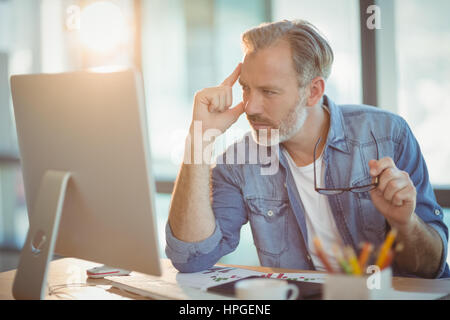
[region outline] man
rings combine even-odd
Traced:
[[[357,253],[362,242],[368,242],[380,247],[390,229],[395,229],[397,233],[396,243],[401,243],[402,250],[395,253],[394,274],[433,278],[450,276],[446,261],[448,230],[443,221],[443,211],[436,202],[429,180],[426,166],[418,145],[406,122],[398,116],[373,107],[363,106],[337,106],[324,93],[326,80],[330,74],[334,55],[328,43],[312,25],[304,21],[283,21],[259,26],[244,33],[242,38],[245,50],[244,60],[220,86],[197,91],[194,100],[193,120],[186,144],[186,156],[175,185],[166,232],[167,245],[166,252],[176,268],[182,272],[196,272],[212,266],[223,256],[233,251],[238,245],[241,226],[249,220],[261,264],[265,266],[301,269],[325,270],[326,266],[318,254],[314,239],[320,239],[332,269],[338,270],[335,253],[336,245],[350,247]],[[201,154],[204,158],[211,157],[211,150],[190,138],[201,128],[201,135],[212,129],[224,132],[245,112],[252,129],[252,139],[243,138],[247,149],[256,142],[269,148],[277,143],[275,138],[279,136],[280,150],[276,158],[280,165],[274,174],[263,175],[260,170],[266,163],[229,164],[222,158],[212,170],[208,163],[194,162],[194,155]],[[239,80],[243,90],[243,101],[232,108],[232,86]]]

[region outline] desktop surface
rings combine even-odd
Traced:
[[[116,281],[129,284],[134,282],[141,283],[144,281],[154,281],[157,279],[162,282],[168,282],[168,288],[177,284],[176,273],[169,259],[161,259],[161,264],[163,276],[159,277],[141,274],[137,274],[117,280],[113,277],[109,277],[105,279],[87,279],[86,272],[87,269],[101,265],[101,264],[84,260],[72,258],[64,258],[51,262],[48,279],[49,287],[52,294],[47,294],[46,299],[51,300],[77,299],[86,300],[111,300],[150,299],[150,298],[124,290],[112,285],[112,281]],[[450,279],[421,279],[415,278],[393,277],[393,288],[400,291],[434,293],[445,292],[449,295],[440,299],[450,299],[450,284]],[[0,273],[0,300],[8,300],[13,299],[12,292],[12,286],[16,270],[12,270],[6,272]],[[184,289],[179,291],[174,295],[186,294],[183,296],[174,297],[171,299],[216,299],[223,300],[230,299],[229,297],[213,294],[195,289],[189,290]],[[222,266],[234,267],[249,270],[268,273],[293,273],[297,272],[320,273],[308,270],[302,270],[262,267],[258,266],[223,265]]]

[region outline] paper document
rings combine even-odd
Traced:
[[[266,273],[263,277],[277,279],[290,280],[307,282],[320,283],[324,283],[326,279],[327,275],[328,274],[316,273]]]
[[[263,278],[267,278],[287,280],[304,281],[323,283],[325,280],[326,274],[314,273],[266,273],[237,268],[228,267],[215,266],[207,270],[195,273],[181,273],[177,274],[176,279],[179,285],[182,286],[206,290],[210,287],[244,278],[250,276],[260,276]]]
[[[263,276],[265,274],[263,273],[249,270],[230,267],[213,266],[213,267],[203,271],[195,273],[177,273],[176,280],[180,286],[195,288],[205,290],[210,287],[225,283],[230,282],[241,279],[246,277],[255,275],[259,275]]]

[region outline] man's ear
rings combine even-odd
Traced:
[[[309,93],[307,101],[307,106],[308,106],[312,107],[317,105],[322,98],[324,94],[325,88],[325,81],[323,77],[318,76],[311,81],[309,85]]]

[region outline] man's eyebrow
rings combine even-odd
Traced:
[[[273,85],[262,85],[264,86],[260,86],[257,88],[264,90],[270,90],[281,91],[282,89],[283,88]]]
[[[279,86],[273,85],[268,84],[266,85],[258,86],[258,89],[265,90],[271,90],[282,91],[282,88],[278,87]],[[238,81],[242,87],[248,85],[240,78],[239,77]]]

